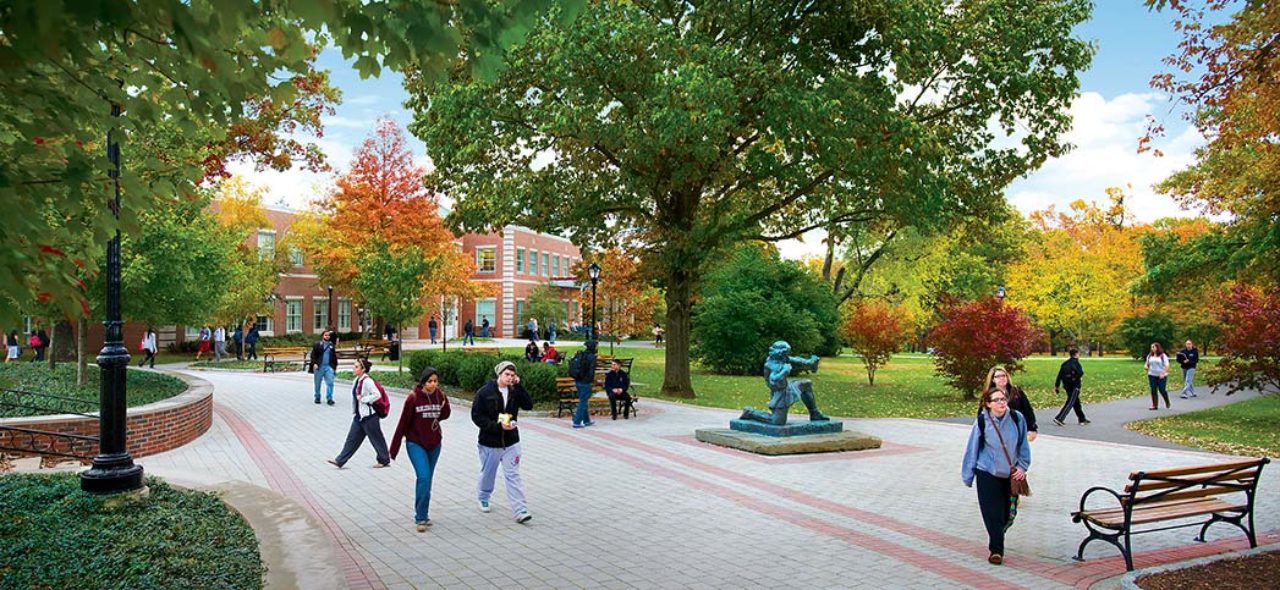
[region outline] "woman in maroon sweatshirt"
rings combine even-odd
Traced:
[[[437,370],[428,366],[423,371],[412,394],[408,396],[391,442],[390,455],[393,460],[397,457],[402,438],[407,439],[407,452],[417,475],[415,494],[415,519],[418,532],[424,532],[432,524],[428,516],[433,473],[438,462],[442,438],[440,422],[450,416],[451,410],[448,398],[440,388]]]

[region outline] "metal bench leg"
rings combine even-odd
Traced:
[[[1128,531],[1113,533],[1105,533],[1095,529],[1086,520],[1085,524],[1086,528],[1089,532],[1089,536],[1081,542],[1078,548],[1077,555],[1072,558],[1077,561],[1086,561],[1083,557],[1083,552],[1088,544],[1094,540],[1101,540],[1115,546],[1121,553],[1125,559],[1128,570],[1132,570],[1131,554],[1128,548],[1129,542]],[[1123,545],[1118,541],[1123,533],[1125,540]]]

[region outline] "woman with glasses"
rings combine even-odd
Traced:
[[[1034,441],[1038,433],[1037,420],[1031,402],[1022,389],[1011,382],[1009,373],[1005,368],[997,366],[990,369],[983,387],[982,392],[994,387],[999,389],[1007,399],[1008,407],[1019,412],[1026,421],[1029,441]]]
[[[1024,480],[1031,461],[1030,446],[1027,439],[1027,421],[1018,411],[1010,408],[1008,395],[998,387],[993,386],[986,389],[982,396],[979,413],[969,437],[962,466],[962,482],[971,488],[976,480],[978,504],[988,535],[989,563],[1000,566],[1003,562],[1005,532],[1012,523],[1017,507],[1017,496],[1012,496],[1010,483],[1012,479]]]

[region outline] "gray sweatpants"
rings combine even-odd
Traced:
[[[506,492],[513,516],[527,510],[523,485],[519,471],[521,455],[520,443],[504,448],[495,448],[478,445],[480,464],[480,476],[477,489],[477,494],[480,501],[489,501],[494,490],[497,470],[500,463],[504,474]]]

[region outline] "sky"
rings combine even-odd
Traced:
[[[1024,214],[1054,205],[1061,210],[1074,200],[1106,202],[1105,188],[1115,186],[1126,188],[1128,203],[1138,221],[1148,222],[1163,217],[1197,215],[1194,211],[1182,211],[1170,198],[1155,192],[1151,186],[1191,162],[1193,151],[1203,140],[1184,120],[1169,98],[1150,89],[1149,79],[1164,69],[1161,60],[1175,50],[1180,38],[1172,28],[1170,14],[1149,11],[1140,0],[1096,0],[1093,19],[1077,27],[1077,35],[1095,44],[1096,52],[1091,68],[1081,74],[1081,93],[1070,110],[1075,124],[1065,139],[1076,147],[1065,156],[1052,160],[1007,188],[1005,197]],[[335,49],[328,48],[319,56],[318,67],[331,71],[331,83],[342,91],[343,99],[333,116],[324,118],[325,134],[321,139],[307,138],[322,147],[335,171],[331,173],[257,171],[247,164],[232,164],[231,170],[267,191],[266,205],[302,210],[332,185],[333,175],[346,168],[355,150],[372,131],[377,118],[387,117],[406,127],[413,117],[403,104],[408,97],[399,74],[385,71],[380,78],[362,79]],[[1145,132],[1147,114],[1156,116],[1166,125],[1166,135],[1154,144],[1164,155],[1137,154],[1137,139]],[[801,239],[778,244],[784,256],[791,258],[822,254],[822,232],[812,232]],[[409,134],[410,147],[423,165],[429,165],[427,146]]]

